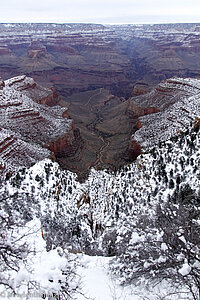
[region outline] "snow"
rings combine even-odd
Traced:
[[[16,295],[5,291],[3,286],[0,286],[0,297],[3,293],[5,296],[5,300],[10,299],[21,299],[23,294],[28,299],[42,299],[42,295],[45,294],[52,295],[53,293],[58,294],[61,292],[61,286],[66,282],[66,277],[62,272],[68,269],[73,265],[69,261],[65,255],[65,251],[60,248],[55,249],[48,252],[46,250],[46,243],[42,236],[41,223],[39,219],[35,218],[32,221],[28,222],[24,228],[22,228],[20,232],[18,232],[19,239],[21,244],[25,241],[28,241],[30,247],[28,255],[25,259],[21,261],[21,265],[18,271],[11,270],[7,272],[10,279],[10,283],[16,291]],[[72,288],[76,285],[76,281],[70,283]],[[37,294],[37,297],[32,297]]]
[[[178,270],[181,275],[184,276],[188,275],[191,271],[191,269],[192,269],[190,265],[186,262],[187,263],[184,263],[182,267]]]
[[[78,254],[77,256],[79,263],[78,272],[79,276],[80,274],[83,291],[83,295],[77,294],[75,299],[80,300],[90,299],[91,300],[139,300],[143,299],[154,300],[158,298],[158,296],[167,300],[174,300],[187,299],[180,296],[186,292],[183,288],[179,291],[171,286],[165,281],[161,283],[156,285],[152,288],[148,286],[146,286],[145,281],[141,279],[141,285],[131,285],[121,286],[118,282],[117,278],[111,276],[108,269],[109,263],[112,258],[99,256],[90,256],[83,254]],[[184,266],[184,270],[188,272],[189,270],[189,266]],[[161,256],[160,261],[166,261]],[[148,263],[146,263],[145,267],[148,268]],[[188,300],[191,298],[187,298]]]
[[[3,173],[12,173],[23,166],[27,167],[32,165],[38,161],[51,156],[51,152],[44,148],[52,142],[52,140],[65,136],[70,140],[70,138],[73,134],[72,125],[72,120],[62,117],[63,112],[67,109],[56,106],[52,108],[39,104],[34,101],[36,99],[41,99],[51,95],[52,91],[48,89],[43,88],[36,84],[32,78],[23,75],[21,76],[14,77],[5,81],[5,86],[0,92],[0,128],[0,141],[1,145],[0,158],[4,162],[5,170],[1,171]],[[33,87],[28,89],[27,87]]]
[[[144,237],[139,235],[137,232],[133,232],[131,237],[131,241],[130,242],[134,244],[134,243],[143,242],[144,241]]]
[[[101,300],[110,300],[117,299],[124,300],[122,299],[131,300],[137,300],[142,299],[136,295],[137,294],[133,295],[132,287],[123,287],[117,284],[116,280],[109,275],[108,267],[111,258],[108,257],[96,256],[79,255],[78,257],[82,265],[78,268],[78,272],[82,279],[83,291],[84,295],[90,299]],[[85,300],[85,297],[82,295],[77,295],[77,300]]]
[[[184,236],[180,236],[179,238],[185,245],[187,243],[186,240]]]
[[[150,101],[156,96],[160,102],[159,104],[160,112],[140,117],[139,119],[142,125],[142,127],[133,134],[132,139],[138,142],[142,147],[145,151],[150,149],[157,144],[158,140],[163,141],[169,140],[171,136],[177,135],[179,131],[184,129],[184,127],[187,128],[192,119],[194,123],[195,118],[198,118],[200,113],[200,83],[199,79],[195,79],[187,78],[184,79],[180,78],[172,78],[159,85],[158,88],[170,90],[173,90],[173,96],[168,96],[167,101],[163,101],[156,89],[155,89],[149,93]],[[133,106],[136,101],[136,105],[140,98],[132,98]],[[173,98],[177,99],[175,103],[173,103]],[[153,99],[151,105],[155,105],[154,101]],[[171,104],[165,107],[166,103],[171,103]]]
[[[162,243],[161,246],[161,250],[165,251],[168,250],[168,246],[164,243]]]

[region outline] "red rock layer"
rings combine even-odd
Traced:
[[[169,79],[161,83],[149,93],[143,96],[139,96],[131,99],[129,109],[135,117],[139,116],[136,126],[136,131],[133,135],[130,147],[132,147],[133,151],[138,151],[135,145],[135,141],[140,144],[141,148],[147,150],[156,145],[160,141],[162,142],[170,139],[170,137],[176,135],[181,131],[188,127],[188,125],[195,122],[195,118],[200,115],[200,104],[199,100],[200,86],[200,80],[189,78],[177,78],[179,77]],[[156,109],[152,109],[150,110],[145,107],[150,105],[159,107]],[[139,104],[139,110],[137,109]]]
[[[135,105],[131,103],[129,107],[129,114],[133,116],[131,117],[137,118],[141,116],[143,116],[158,112],[160,111],[160,109],[155,107],[143,107]]]
[[[133,161],[142,153],[142,151],[141,147],[139,143],[136,142],[138,141],[132,140],[131,139],[129,146],[128,155],[130,160]]]
[[[11,173],[21,166],[29,166],[39,160],[49,157],[54,157],[65,151],[67,147],[72,147],[74,140],[74,128],[73,121],[68,116],[68,109],[56,106],[51,108],[46,105],[40,105],[39,103],[52,105],[59,96],[54,89],[49,89],[43,88],[35,83],[32,78],[24,76],[19,76],[5,81],[1,80],[0,101],[0,124],[1,128],[0,133],[0,174]]]

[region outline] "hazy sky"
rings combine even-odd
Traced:
[[[0,7],[0,22],[56,22],[60,23],[75,22],[110,23],[156,23],[179,22],[200,22],[200,0],[115,0],[1,0]]]

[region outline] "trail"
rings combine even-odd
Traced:
[[[89,104],[92,99],[93,98],[94,98],[102,93],[103,88],[100,88],[99,92],[96,94],[92,95],[84,105],[85,106],[89,105]],[[90,109],[92,113],[92,108],[90,108]]]
[[[97,152],[97,157],[96,161],[95,161],[93,166],[95,167],[99,165],[103,165],[104,164],[102,156],[103,156],[103,153],[105,150],[110,144],[110,142],[108,141],[106,142],[102,136],[98,136],[99,138],[103,143],[103,144],[100,149],[99,152],[98,154]]]
[[[92,166],[95,167],[100,166],[104,164],[103,159],[103,153],[108,146],[110,145],[110,141],[105,141],[105,140],[101,133],[97,128],[96,130],[96,125],[100,122],[99,119],[99,112],[97,112],[96,115],[97,116],[95,120],[87,126],[91,133],[99,138],[103,144],[100,148],[98,152],[96,154],[97,158],[96,161],[91,164],[88,168],[88,171]]]
[[[105,150],[110,144],[110,142],[108,141],[106,142],[98,129],[96,129],[96,126],[100,121],[101,123],[100,116],[98,109],[97,108],[96,117],[88,126],[87,126],[90,131],[100,139],[103,143],[103,144],[99,150],[100,151],[96,153],[97,158],[95,162],[91,164],[88,168],[88,171],[92,166],[95,167],[100,166],[104,164],[103,159],[103,153]],[[90,103],[92,99],[96,97],[102,93],[103,88],[100,88],[99,92],[96,94],[91,96],[85,104],[84,106],[88,106]],[[94,112],[93,110],[94,106],[92,108],[90,105],[90,110],[93,114]]]

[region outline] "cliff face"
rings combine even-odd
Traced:
[[[187,127],[192,122],[194,125],[195,119],[199,119],[200,111],[200,80],[188,78],[185,79],[181,78],[172,78],[163,82],[146,95],[132,98],[130,101],[129,111],[131,111],[133,116],[137,118],[138,130],[133,134],[130,147],[133,152],[138,150],[138,144],[140,145],[141,151],[151,148],[160,141],[160,142],[168,140],[171,136],[178,135],[180,131]],[[149,114],[141,114],[139,117],[137,107],[139,106],[140,111],[145,111],[146,107],[154,107],[155,109],[149,110]]]
[[[64,97],[79,92],[103,87],[110,90],[112,94],[128,98],[133,90],[133,95],[143,94],[148,91],[148,87],[173,76],[195,77],[199,75],[200,61],[200,44],[199,40],[200,33],[198,24],[182,24],[148,25],[139,26],[135,25],[106,26],[91,24],[11,24],[7,26],[0,24],[0,73],[5,79],[16,75],[23,74],[33,77],[36,81],[48,86],[53,85]]]
[[[0,101],[0,151],[1,169],[3,173],[15,171],[19,166],[31,166],[33,163],[46,157],[55,157],[58,155],[68,147],[72,146],[74,139],[74,130],[73,121],[68,118],[68,112],[67,108],[63,108],[56,106],[50,108],[46,105],[41,105],[38,103],[49,103],[49,99],[51,100],[50,104],[55,103],[58,96],[54,90],[43,88],[35,83],[33,79],[22,75],[5,81],[1,80]]]
[[[14,27],[0,26],[0,43],[5,46],[2,49],[2,57],[0,52],[0,70],[5,78],[20,73],[26,74],[32,77],[38,82],[49,85],[51,82],[65,97],[76,92],[102,87],[110,87],[114,85],[126,85],[128,81],[125,74],[125,69],[128,69],[129,61],[128,57],[118,48],[118,41],[119,39],[113,31],[103,26],[98,26],[94,25],[88,26],[83,24],[79,26],[74,25],[56,25],[54,26],[49,24],[33,26],[29,24],[22,25],[18,24]]]
[[[0,80],[0,89],[4,89],[3,88],[5,85],[5,83],[1,77]]]

